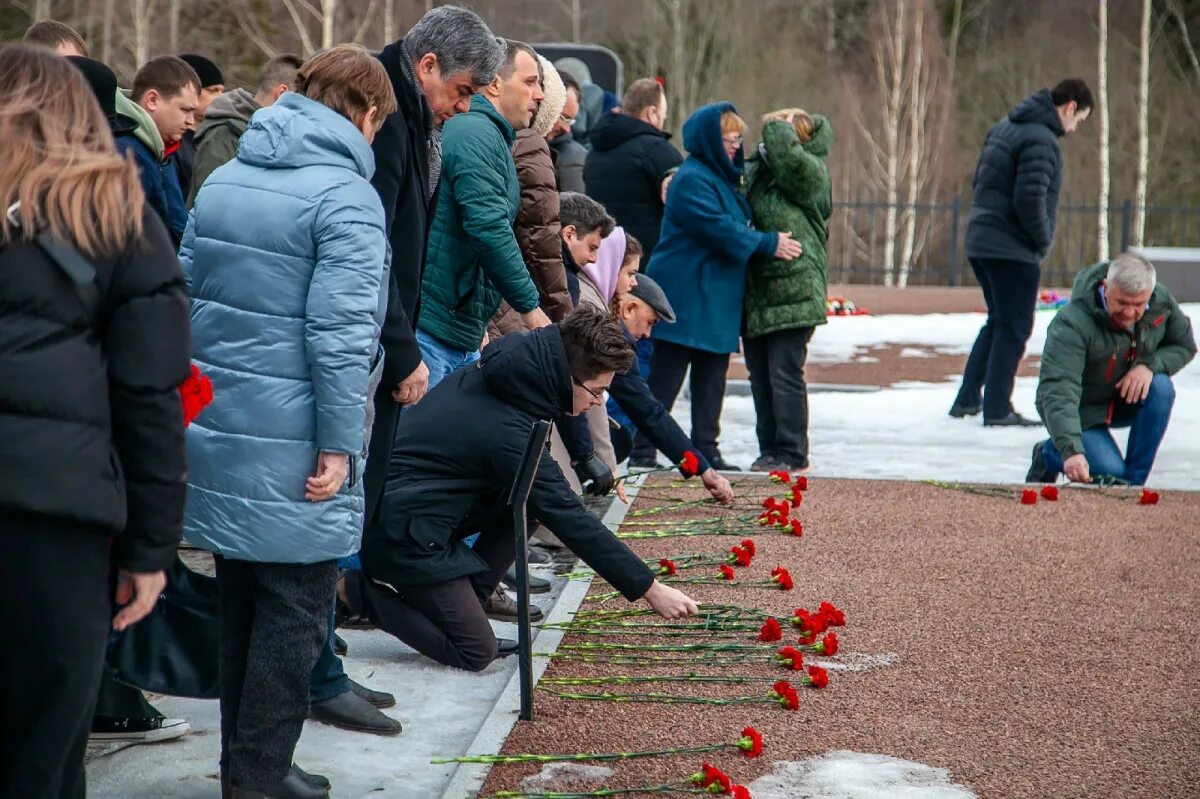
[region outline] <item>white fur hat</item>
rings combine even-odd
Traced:
[[[541,103],[532,123],[531,128],[544,137],[548,136],[551,130],[560,118],[567,99],[566,88],[553,64],[539,54],[538,58],[543,72],[543,90],[544,98]]]

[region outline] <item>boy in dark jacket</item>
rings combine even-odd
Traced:
[[[1106,476],[1138,486],[1146,482],[1167,427],[1175,395],[1171,377],[1193,359],[1198,350],[1190,322],[1165,286],[1156,283],[1155,268],[1142,256],[1125,252],[1109,263],[1099,263],[1081,272],[1075,282],[1071,302],[1052,320],[1043,353],[1037,399],[1038,409],[1051,437],[1035,445],[1027,482],[1054,482],[1062,472],[1072,481],[1083,483]],[[1130,427],[1127,451],[1123,457],[1109,431],[1121,427]]]
[[[534,421],[581,413],[599,404],[615,372],[629,368],[634,354],[624,334],[602,310],[580,307],[560,323],[525,334],[504,336],[485,350],[481,360],[443,380],[424,401],[405,414],[400,423],[379,518],[366,529],[361,556],[366,576],[360,598],[376,624],[432,659],[461,669],[482,670],[497,656],[498,646],[482,606],[513,562],[515,541],[506,501]],[[629,600],[644,598],[663,618],[680,618],[696,612],[696,604],[684,594],[656,581],[651,570],[585,508],[552,458],[541,457],[528,503],[529,511]],[[482,533],[472,548],[462,540],[476,532]]]
[[[988,308],[988,318],[977,338],[965,368],[962,385],[949,414],[956,419],[983,413],[984,426],[1038,426],[1038,422],[1015,413],[1010,401],[1016,372],[1032,329],[1041,263],[1052,246],[1063,170],[1058,138],[1071,133],[1087,118],[1094,103],[1089,87],[1081,79],[1066,79],[1051,90],[1042,89],[1022,101],[990,130],[975,171],[973,204],[968,219],[965,249]]]
[[[193,123],[199,102],[200,79],[188,64],[175,56],[163,56],[149,61],[137,71],[132,91],[118,91],[116,111],[137,120],[138,126],[134,133],[119,136],[116,141],[119,151],[134,154],[147,202],[164,222],[177,249],[187,222],[184,192],[175,161],[175,156],[184,133]]]

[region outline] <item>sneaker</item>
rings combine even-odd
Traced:
[[[514,622],[518,620],[516,599],[512,597],[501,587],[497,587],[491,596],[483,602],[483,608],[487,616],[492,619],[501,621]],[[543,611],[531,603],[529,607],[529,621],[534,622],[541,622],[544,616]]]
[[[954,418],[961,418],[979,415],[982,411],[982,405],[963,405],[956,402],[949,411],[949,415]]]
[[[100,716],[93,717],[89,741],[98,742],[155,743],[179,738],[192,731],[189,722],[184,719],[157,717],[142,719],[122,719]]]
[[[982,424],[986,427],[1042,427],[1042,421],[1025,417],[1014,411],[1003,417],[990,419],[985,418]]]
[[[1049,470],[1045,463],[1044,456],[1044,441],[1040,441],[1034,445],[1031,456],[1031,464],[1025,479],[1025,483],[1053,483],[1057,481],[1058,473]]]
[[[758,459],[754,461],[750,468],[750,472],[764,473],[768,473],[778,469],[778,459],[772,455],[761,455]]]

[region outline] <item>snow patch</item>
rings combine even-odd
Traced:
[[[519,786],[521,791],[532,792],[563,791],[580,783],[595,783],[610,777],[615,773],[613,769],[607,767],[574,763],[553,763],[547,765],[538,773],[522,780]]]
[[[905,347],[900,350],[899,356],[903,358],[934,358],[941,354],[950,354],[942,350],[926,349],[909,347]]]
[[[804,761],[785,761],[774,763],[775,771],[747,785],[755,799],[976,799],[976,793],[952,782],[948,770],[885,755],[836,750]]]
[[[812,665],[818,665],[831,671],[857,672],[892,666],[897,658],[896,653],[886,653],[872,654],[853,652],[841,652],[835,658],[813,657],[806,657],[805,662]]]

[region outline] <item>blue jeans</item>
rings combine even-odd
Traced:
[[[326,641],[310,674],[309,699],[312,704],[338,696],[350,690],[349,681],[340,659],[334,652],[335,618],[334,608],[330,608]]]
[[[1176,394],[1170,376],[1158,374],[1153,377],[1148,395],[1141,403],[1128,404],[1116,398],[1111,425],[1091,428],[1082,432],[1085,455],[1093,478],[1103,475],[1114,477],[1134,485],[1144,485],[1152,469],[1157,452],[1165,435]],[[1058,472],[1063,471],[1063,460],[1050,439],[1043,444],[1043,459],[1048,470]],[[1126,456],[1122,455],[1109,430],[1126,427],[1130,429]]]
[[[421,330],[416,330],[416,338],[425,364],[429,371],[429,380],[428,387],[431,391],[439,382],[451,373],[462,367],[474,362],[480,358],[479,350],[467,352],[453,348]]]

